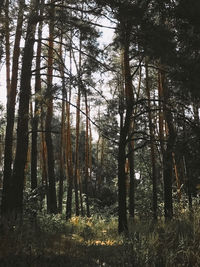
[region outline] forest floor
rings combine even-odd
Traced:
[[[85,218],[74,217],[67,223],[58,215],[51,216],[46,214],[41,214],[34,223],[29,217],[24,220],[23,225],[13,227],[0,232],[0,267],[38,267],[87,266],[91,267],[100,266],[111,266],[115,267],[132,266],[156,266],[160,267],[169,266],[200,266],[200,218],[197,214],[191,218],[186,214],[180,216],[166,225],[161,219],[158,223],[153,222],[136,220],[135,222],[129,222],[130,233],[129,237],[119,236],[117,233],[117,218],[113,217],[109,218],[102,218],[95,216],[89,219]]]

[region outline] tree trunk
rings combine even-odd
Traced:
[[[43,109],[42,105],[41,108],[41,132],[41,145],[42,163],[42,184],[45,188],[47,201],[47,210],[49,213],[49,206],[50,208],[49,201],[48,182],[47,165],[47,151],[45,139],[44,126]]]
[[[72,198],[73,180],[73,172],[72,159],[72,155],[71,138],[71,133],[70,116],[70,106],[67,102],[66,106],[67,112],[67,151],[66,155],[68,174],[68,184],[66,210],[66,220],[70,219],[72,214]]]
[[[11,183],[12,191],[12,205],[11,209],[16,215],[22,213],[23,207],[23,198],[24,180],[25,174],[24,172],[27,158],[28,142],[28,131],[29,109],[29,102],[31,94],[31,80],[32,74],[31,70],[33,57],[33,50],[35,39],[35,33],[37,21],[39,0],[32,0],[31,4],[32,8],[29,15],[26,38],[22,62],[21,80],[20,89],[19,108],[18,112],[17,133],[17,142],[15,159],[14,163],[12,179]]]
[[[14,126],[15,108],[16,95],[17,83],[18,72],[19,66],[18,66],[20,51],[20,43],[22,32],[23,12],[24,4],[24,0],[20,0],[22,1],[19,1],[19,10],[16,31],[15,36],[15,40],[13,52],[12,76],[11,78],[10,93],[7,98],[7,121],[5,139],[4,162],[4,171],[3,186],[2,203],[1,210],[2,214],[5,214],[11,208],[10,191],[11,168],[12,164],[12,158],[13,152],[12,154],[13,140],[13,130]]]
[[[135,141],[131,140],[133,136],[132,137],[132,132],[134,129],[134,122],[132,122],[129,132],[129,137],[130,141],[129,142],[129,158],[128,156],[129,164],[130,179],[129,196],[129,213],[132,218],[134,218],[135,210],[135,175],[134,166],[135,168],[134,159],[134,142]]]
[[[161,84],[163,93],[163,108],[164,116],[167,126],[167,140],[166,149],[164,149],[163,160],[163,169],[164,189],[164,208],[165,216],[166,220],[171,219],[173,216],[173,209],[172,190],[172,179],[173,161],[172,157],[173,149],[175,142],[176,138],[176,134],[174,129],[173,120],[169,105],[169,92],[167,87],[166,89],[166,82],[164,85],[165,78],[163,73],[162,76],[162,80]]]
[[[85,88],[85,101],[86,117],[86,121],[85,144],[85,193],[86,209],[86,213],[87,217],[90,217],[90,211],[88,195],[88,187],[89,171],[88,172],[89,166],[89,125],[88,114],[89,116],[88,108],[87,93]]]
[[[36,188],[38,183],[37,180],[37,162],[38,154],[37,143],[38,135],[37,130],[38,132],[39,116],[39,102],[38,98],[41,91],[41,79],[40,75],[41,61],[41,52],[42,44],[41,46],[42,31],[43,23],[41,20],[38,27],[38,39],[37,48],[36,59],[35,88],[35,105],[34,114],[32,122],[32,136],[31,157],[31,188],[32,190]],[[40,15],[41,17],[43,14],[43,10],[44,0],[41,0],[41,4]]]
[[[76,136],[75,155],[75,169],[74,178],[75,200],[75,204],[76,216],[79,216],[79,204],[78,187],[78,182],[79,164],[79,147],[80,129],[80,111],[81,93],[81,86],[82,80],[81,82],[82,71],[81,67],[82,63],[82,56],[81,52],[82,48],[81,34],[80,33],[79,50],[79,63],[78,74],[79,78],[78,89],[77,103],[76,116]]]
[[[181,198],[181,185],[179,177],[178,169],[177,166],[174,152],[172,152],[172,156],[174,169],[175,177],[176,177],[177,191],[178,202],[180,202]]]
[[[126,194],[126,175],[125,171],[126,155],[126,151],[127,139],[129,132],[130,127],[133,108],[133,99],[134,101],[132,81],[129,58],[129,51],[130,39],[129,41],[131,26],[121,22],[122,29],[123,33],[122,50],[122,71],[124,79],[125,91],[126,107],[126,111],[124,123],[121,123],[120,131],[120,135],[118,155],[118,200],[119,204],[118,229],[119,233],[126,233],[128,230],[127,217]]]
[[[48,180],[49,184],[48,186],[49,204],[49,212],[52,213],[56,213],[57,211],[57,203],[56,194],[55,181],[54,162],[54,158],[53,145],[51,132],[52,128],[51,123],[52,125],[53,111],[53,95],[52,88],[53,60],[53,49],[54,27],[54,5],[52,5],[50,11],[50,15],[51,19],[49,25],[49,29],[48,62],[47,83],[48,96],[47,101],[47,110],[45,126],[45,137],[47,149]],[[53,3],[53,1],[50,2]]]
[[[67,104],[66,102],[67,118],[67,142],[66,159],[67,163],[68,179],[67,199],[66,208],[66,220],[70,219],[72,214],[72,199],[73,181],[73,174],[72,157],[72,153],[71,134],[70,113],[71,92],[71,76],[70,78],[69,97]],[[70,47],[70,75],[72,75],[72,47]]]
[[[147,58],[145,63],[146,81],[146,92],[148,100],[148,116],[149,124],[150,140],[151,158],[151,163],[152,173],[151,175],[153,187],[153,199],[152,203],[153,209],[153,217],[156,221],[157,219],[157,186],[156,167],[155,152],[154,137],[154,133],[152,120],[151,103],[150,97],[149,78],[148,69],[148,65]]]
[[[62,213],[63,207],[63,184],[65,176],[65,173],[64,168],[65,170],[64,161],[65,156],[64,154],[66,146],[65,145],[65,106],[66,108],[65,101],[66,94],[65,81],[64,73],[63,58],[63,45],[62,47],[63,37],[61,32],[60,45],[60,49],[59,53],[61,62],[60,63],[60,72],[62,79],[62,102],[61,121],[61,127],[60,146],[60,164],[59,169],[60,167],[59,179],[59,183],[58,208],[59,213]]]

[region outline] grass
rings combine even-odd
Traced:
[[[200,233],[199,222],[200,224],[199,208],[197,208],[192,219],[187,210],[183,214],[179,214],[174,220],[166,224],[160,219],[157,223],[137,220],[129,222],[130,233],[128,238],[117,235],[117,218],[113,217],[109,218],[94,216],[90,218],[73,217],[69,222],[65,222],[61,215],[57,215],[39,214],[36,221],[30,223],[30,218],[26,218],[22,226],[16,226],[11,229],[4,230],[0,235],[0,266],[4,267],[9,266],[47,267],[56,266],[117,266],[164,266],[200,266]]]

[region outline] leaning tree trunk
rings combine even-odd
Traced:
[[[39,1],[37,0],[31,0],[31,9],[28,22],[27,31],[23,56],[22,62],[21,81],[20,87],[19,108],[18,112],[17,133],[17,139],[16,152],[13,170],[12,181],[11,180],[12,200],[11,211],[13,211],[15,215],[22,214],[23,208],[23,193],[24,185],[25,171],[24,173],[27,158],[28,142],[28,132],[29,110],[29,102],[31,94],[31,80],[32,74],[31,70],[33,57],[33,51],[35,39],[34,40],[37,21]]]

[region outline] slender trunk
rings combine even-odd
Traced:
[[[81,79],[82,71],[81,67],[82,63],[82,53],[81,55],[82,45],[81,37],[80,35],[79,47],[80,51],[79,52],[79,66],[78,73],[79,77],[78,92],[77,100],[76,119],[76,135],[75,160],[75,172],[74,177],[75,195],[75,202],[76,216],[79,216],[79,206],[78,187],[78,181],[79,163],[79,152],[80,126],[80,111],[81,93]]]
[[[47,85],[48,94],[47,103],[47,110],[45,126],[45,139],[47,148],[47,152],[48,174],[48,179],[49,185],[48,189],[49,199],[49,209],[50,213],[56,213],[57,211],[57,206],[56,191],[55,182],[54,157],[53,146],[51,130],[52,130],[53,107],[53,95],[52,88],[53,60],[53,53],[54,25],[54,6],[52,5],[50,12],[51,19],[49,25],[49,29],[48,60]],[[53,0],[50,2],[53,3]]]
[[[98,135],[98,139],[96,145],[97,146],[96,151],[96,160],[97,170],[95,184],[95,195],[96,193],[97,189],[99,192],[101,188],[100,189],[101,183],[101,174],[100,157],[99,159],[100,151],[100,146],[101,134],[99,131]],[[98,119],[100,122],[100,108],[99,106],[98,115]]]
[[[122,29],[124,33],[124,38],[122,46],[122,66],[124,81],[125,88],[126,110],[125,118],[124,123],[125,124],[121,123],[120,132],[120,136],[118,154],[118,201],[119,205],[118,224],[118,229],[119,233],[126,233],[128,230],[127,217],[126,194],[126,175],[125,171],[126,155],[126,151],[127,139],[130,128],[133,108],[133,102],[134,98],[133,93],[132,80],[130,68],[129,55],[129,51],[130,39],[129,41],[131,27],[123,24],[122,25]]]
[[[99,154],[98,157],[99,157],[98,162],[98,190],[100,193],[104,180],[102,174],[104,162],[104,144],[105,140],[104,140],[103,136],[100,136],[98,142],[98,151],[99,149],[98,154]]]
[[[91,123],[89,120],[89,171],[90,169],[89,176],[89,180],[92,186],[92,134]],[[89,108],[89,118],[90,116],[90,106]]]
[[[89,113],[88,110],[88,106],[87,93],[85,89],[85,100],[86,118],[86,124],[85,141],[85,190],[86,212],[87,217],[90,217],[90,209],[89,204],[88,191],[88,187],[89,171],[88,172],[89,166],[89,133],[89,122],[88,117]]]
[[[78,181],[79,163],[79,145],[80,127],[80,100],[81,96],[80,91],[80,86],[78,89],[77,105],[76,116],[76,140],[75,157],[75,174],[74,178],[75,192],[75,200],[76,212],[76,216],[79,216],[79,205],[78,188]]]
[[[62,103],[61,122],[61,127],[60,146],[60,164],[59,169],[60,167],[59,182],[59,186],[58,205],[58,210],[61,214],[62,213],[63,207],[63,184],[65,176],[64,165],[64,161],[65,155],[64,157],[65,145],[65,99],[66,93],[64,72],[63,59],[63,46],[62,48],[63,38],[62,34],[61,32],[60,45],[60,49],[59,53],[61,62],[60,63],[60,71],[62,79]]]
[[[177,189],[178,202],[180,202],[181,198],[181,184],[180,182],[178,170],[177,166],[174,152],[172,152],[172,156],[174,169],[176,179]]]
[[[19,65],[20,46],[20,42],[22,33],[23,11],[24,5],[24,0],[20,0],[22,1],[19,1],[19,9],[15,38],[13,53],[12,74],[11,80],[10,93],[7,99],[7,121],[5,139],[4,163],[4,171],[3,186],[2,203],[1,210],[2,214],[4,214],[9,210],[11,205],[10,192],[10,187],[12,159],[13,135],[14,122],[15,112],[16,90],[17,88],[17,81]]]
[[[37,145],[38,135],[37,130],[38,132],[39,116],[39,102],[38,98],[41,91],[41,79],[40,75],[41,61],[41,52],[42,44],[41,46],[42,31],[43,23],[41,20],[38,27],[38,41],[37,45],[36,62],[35,84],[35,104],[34,115],[32,121],[32,135],[31,156],[31,188],[32,190],[36,188],[38,183],[37,178],[37,164],[38,152]],[[44,0],[42,0],[41,3],[40,16],[44,15],[43,14],[43,10]]]
[[[65,134],[65,103],[66,102],[62,101],[62,107],[61,124],[61,129],[60,146],[60,165],[59,184],[59,188],[58,205],[58,209],[59,213],[62,213],[63,207],[63,183],[65,175],[64,172],[64,154],[65,142],[64,138]]]
[[[70,107],[69,103],[65,104],[67,105],[66,110],[67,108],[67,153],[66,157],[67,161],[68,177],[68,184],[66,210],[66,220],[70,219],[72,214],[72,198],[73,180],[73,174],[72,157],[72,152],[71,137],[71,133],[70,116]],[[71,98],[70,96],[69,100]]]
[[[145,63],[146,81],[146,92],[148,100],[148,116],[149,124],[150,140],[151,158],[151,165],[152,171],[151,175],[153,187],[153,199],[152,203],[153,209],[153,216],[156,221],[157,219],[157,186],[156,167],[155,152],[154,137],[153,124],[152,120],[151,103],[150,97],[149,78],[148,65],[147,58]]]
[[[188,199],[189,207],[189,211],[192,212],[193,203],[192,202],[191,186],[190,177],[190,173],[188,171],[186,158],[184,155],[183,160],[184,170],[186,178],[187,190]]]
[[[15,159],[14,163],[12,179],[11,183],[13,196],[12,199],[12,205],[11,209],[16,215],[22,213],[23,207],[23,200],[24,178],[25,174],[24,171],[27,158],[28,142],[28,134],[29,106],[29,102],[31,94],[31,80],[32,74],[31,70],[33,57],[33,53],[35,33],[37,21],[38,10],[39,0],[32,0],[31,4],[32,8],[30,12],[27,29],[27,32],[25,44],[22,62],[21,80],[20,89],[19,108],[18,112],[17,133],[17,142]]]
[[[130,216],[134,219],[135,213],[135,168],[135,159],[134,148],[135,144],[133,138],[134,137],[133,135],[135,127],[135,122],[134,118],[133,118],[129,130],[129,159],[128,157],[129,163],[130,179],[129,198],[129,212]],[[139,74],[138,89],[136,95],[136,104],[139,98],[141,89],[142,72],[142,68],[140,65]],[[133,117],[137,114],[137,106],[135,106],[133,113]]]
[[[47,201],[47,210],[49,213],[49,208],[50,206],[49,201],[48,184],[47,164],[47,149],[45,140],[44,125],[43,111],[43,107],[41,106],[41,138],[41,146],[42,164],[42,184],[45,188]]]
[[[132,133],[134,129],[134,122],[132,122],[129,132],[129,140],[130,138],[129,145],[129,158],[128,156],[129,164],[130,179],[129,196],[129,213],[132,218],[134,218],[135,210],[135,181],[134,160],[134,140],[130,140],[132,139]]]
[[[78,173],[78,181],[79,187],[80,193],[79,191],[80,199],[80,204],[81,216],[84,217],[84,213],[83,200],[83,196],[82,192],[83,194],[82,185],[82,181],[80,173],[80,169]]]
[[[173,122],[173,118],[169,107],[169,92],[167,87],[166,89],[166,82],[164,85],[165,78],[163,73],[162,75],[162,82],[161,84],[163,92],[163,108],[164,116],[167,126],[168,131],[167,132],[167,140],[166,149],[164,150],[163,159],[163,169],[164,189],[164,208],[165,216],[166,220],[171,219],[173,216],[173,209],[172,188],[172,174],[173,164],[172,153],[176,138],[176,134],[174,128]]]
[[[69,97],[69,102],[66,103],[67,117],[67,142],[66,159],[67,163],[68,179],[67,199],[66,206],[66,220],[70,219],[72,214],[72,199],[73,181],[73,174],[72,157],[72,153],[71,134],[70,113],[70,104],[69,104],[71,101],[71,84],[72,86],[71,76],[70,78]],[[72,48],[70,43],[70,75],[72,75]],[[71,39],[72,37],[72,31],[71,33]]]

